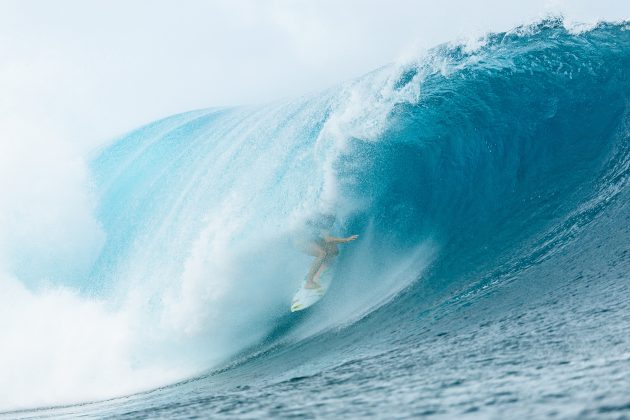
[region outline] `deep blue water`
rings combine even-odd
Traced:
[[[628,24],[602,24],[582,32],[568,31],[560,21],[551,20],[505,33],[489,34],[480,46],[443,45],[407,64],[386,66],[336,89],[294,100],[265,106],[199,110],[157,121],[121,137],[94,155],[91,166],[97,204],[96,216],[107,238],[88,271],[49,273],[49,279],[122,309],[132,301],[143,336],[132,361],[139,366],[187,367],[183,381],[140,394],[100,402],[9,413],[23,417],[70,416],[135,418],[428,416],[629,418],[630,414],[630,33]],[[290,298],[307,271],[311,260],[296,247],[306,220],[322,213],[335,214],[335,235],[360,234],[358,242],[342,246],[332,287],[322,301],[305,312],[289,314]],[[18,275],[35,283],[31,266],[23,266]]]

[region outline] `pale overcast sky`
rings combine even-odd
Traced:
[[[525,1],[469,0],[412,1],[408,0],[317,0],[240,0],[210,1],[200,0],[168,1],[6,0],[0,3],[0,110],[0,124],[8,119],[27,125],[49,126],[60,136],[77,141],[93,143],[163,116],[203,107],[265,102],[319,90],[360,75],[413,52],[442,42],[506,29],[560,12],[573,21],[621,20],[630,18],[630,0],[529,0]]]

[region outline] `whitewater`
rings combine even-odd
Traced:
[[[51,232],[38,233],[37,214],[21,214],[7,202],[0,211],[0,417],[140,417],[406,417],[429,416],[617,418],[630,415],[630,30],[627,22],[568,28],[561,19],[550,19],[471,42],[443,44],[402,63],[389,65],[324,92],[266,105],[195,110],[155,121],[111,141],[68,170],[89,180],[58,191],[38,191],[64,202],[71,193],[80,195],[83,210]],[[297,247],[308,221],[321,214],[334,215],[334,235],[359,234],[359,240],[342,248],[330,290],[318,304],[300,313],[289,313],[290,302],[313,260]]]

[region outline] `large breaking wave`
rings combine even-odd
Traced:
[[[296,100],[265,106],[193,111],[157,121],[125,135],[93,154],[89,169],[93,215],[56,230],[46,246],[0,237],[3,269],[0,324],[5,344],[0,352],[0,406],[4,409],[105,398],[158,386],[201,373],[267,348],[297,342],[332,328],[348,328],[378,308],[389,305],[391,322],[404,314],[406,305],[421,305],[428,288],[454,289],[467,293],[485,280],[461,274],[495,266],[507,250],[522,249],[521,256],[509,269],[548,257],[627,187],[629,164],[630,37],[627,24],[602,24],[583,30],[569,30],[553,19],[505,33],[491,34],[474,45],[443,45],[405,64],[387,66],[338,88]],[[361,240],[343,249],[332,289],[321,303],[301,315],[287,316],[289,303],[311,262],[294,244],[306,220],[319,213],[334,214],[336,234],[360,234]],[[65,234],[77,226],[82,229],[69,246]],[[428,273],[440,270],[439,282]]]

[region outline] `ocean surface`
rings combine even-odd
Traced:
[[[0,417],[43,418],[298,418],[410,417],[461,418],[630,418],[630,23],[567,28],[561,20],[551,19],[472,42],[441,45],[401,64],[389,65],[330,90],[269,105],[197,110],[150,123],[95,151],[89,165],[94,223],[84,237],[86,253],[61,264],[41,264],[26,251],[15,250],[10,270],[22,296],[28,296],[28,313],[11,315],[17,324],[38,316],[51,320],[40,332],[49,331],[47,358],[32,361],[32,351],[16,351],[15,366],[33,367],[5,375]],[[333,235],[359,234],[358,241],[341,246],[333,282],[325,298],[305,312],[289,313],[290,301],[313,260],[299,249],[307,225],[322,215],[334,215]]]

